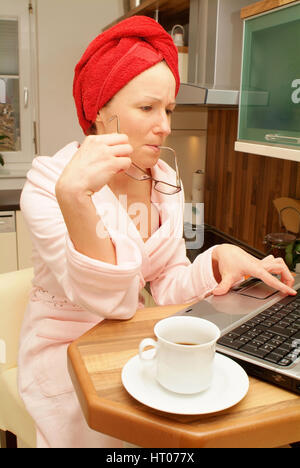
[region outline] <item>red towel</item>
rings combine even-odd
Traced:
[[[171,36],[153,19],[143,16],[134,16],[124,20],[98,36],[92,41],[76,66],[73,87],[73,91],[79,122],[85,134],[89,134],[88,130],[96,119],[98,111],[123,87],[132,79],[147,69],[163,60],[166,61],[176,80],[176,96],[179,90],[180,82],[178,70],[178,53]]]

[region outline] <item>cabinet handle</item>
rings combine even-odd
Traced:
[[[288,136],[283,136],[276,134],[267,134],[266,133],[265,138],[267,141],[276,142],[280,142],[277,140],[292,140],[291,142],[295,143],[296,144],[300,144],[300,138]]]
[[[24,107],[26,108],[28,107],[29,97],[29,91],[27,87],[24,87]]]

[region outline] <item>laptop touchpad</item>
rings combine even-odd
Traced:
[[[238,294],[253,298],[262,300],[266,299],[270,297],[278,292],[277,290],[259,281],[257,283],[246,286],[239,289],[240,288],[238,288],[233,291]]]

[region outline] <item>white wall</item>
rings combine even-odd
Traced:
[[[177,106],[176,110],[172,117],[172,134],[166,139],[166,146],[169,146],[176,150],[180,175],[184,188],[186,202],[192,201],[192,183],[193,173],[199,170],[205,171],[206,158],[207,126],[208,113],[206,107],[200,108],[196,106]]]
[[[74,140],[81,141],[84,136],[77,120],[76,110],[72,95],[72,86],[75,66],[88,45],[101,31],[103,27],[123,15],[123,0],[37,0],[37,14],[38,80],[40,135],[40,155],[51,155],[66,144]]]

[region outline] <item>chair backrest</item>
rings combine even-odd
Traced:
[[[27,306],[29,294],[32,286],[33,272],[33,268],[29,268],[22,270],[0,274],[0,371],[6,369],[17,366],[17,362],[20,331],[25,311]]]

